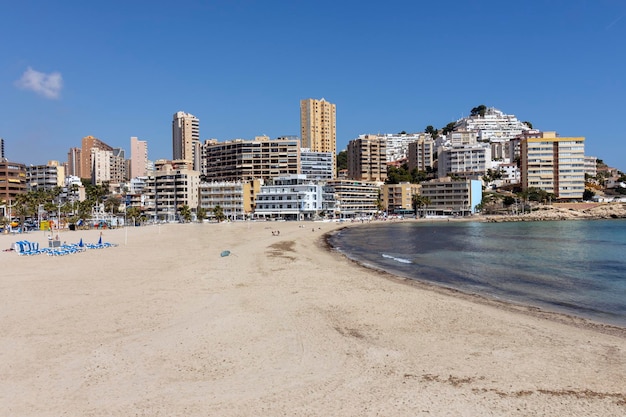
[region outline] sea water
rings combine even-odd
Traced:
[[[469,293],[573,315],[626,328],[626,220],[516,222],[494,223],[472,222],[387,222],[343,229],[328,239],[331,245],[355,261],[404,277],[436,284]]]

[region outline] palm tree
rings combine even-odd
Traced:
[[[419,207],[420,208],[425,207],[431,204],[431,201],[429,197],[420,195],[418,194],[413,194],[412,198],[412,202],[413,208],[417,216]],[[425,211],[423,215],[425,216]]]
[[[222,222],[226,218],[223,211],[222,207],[218,205],[217,205],[213,208],[213,212],[214,216],[218,222]]]
[[[205,219],[207,214],[207,210],[205,208],[198,206],[197,209],[197,219],[200,223],[201,222]]]
[[[182,205],[179,209],[179,214],[185,223],[186,222],[190,222],[191,220],[191,210],[189,206],[187,205]]]

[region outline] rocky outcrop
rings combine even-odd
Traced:
[[[607,203],[593,206],[594,207],[583,206],[579,209],[572,207],[562,207],[546,205],[544,206],[539,206],[529,213],[510,216],[488,216],[485,221],[496,222],[519,221],[536,221],[590,219],[611,219],[626,218],[626,204],[622,203]]]

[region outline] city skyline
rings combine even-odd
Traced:
[[[5,38],[12,40],[1,47],[6,64],[0,71],[0,137],[5,138],[5,157],[25,164],[43,164],[50,160],[66,161],[68,149],[80,146],[81,138],[91,135],[113,146],[129,150],[131,136],[147,142],[150,160],[172,157],[171,121],[175,111],[193,113],[200,121],[200,141],[215,138],[221,141],[265,135],[272,137],[300,134],[300,99],[326,99],[337,107],[337,151],[346,149],[348,142],[362,134],[421,132],[428,124],[439,128],[466,115],[479,103],[514,115],[541,130],[558,132],[562,136],[586,137],[586,152],[621,170],[626,170],[626,136],[619,123],[626,107],[626,53],[621,45],[626,33],[626,4],[617,1],[569,2],[563,0],[545,4],[536,0],[513,6],[491,1],[476,4],[454,1],[425,5],[400,0],[384,4],[344,2],[337,4],[324,1],[312,4],[232,2],[208,5],[192,2],[183,9],[172,9],[168,3],[157,1],[145,5],[124,3],[124,15],[116,1],[103,4],[51,4],[39,1],[5,6]]]

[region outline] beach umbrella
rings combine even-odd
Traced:
[[[225,250],[221,252],[220,256],[223,257],[229,256],[231,252],[227,250]]]
[[[100,236],[98,241],[98,245],[101,245],[102,243],[102,236]]]
[[[83,239],[81,238],[78,245],[80,247],[84,247]]]

